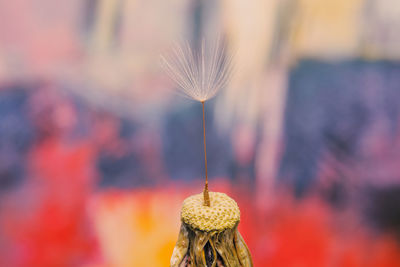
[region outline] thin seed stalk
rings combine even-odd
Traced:
[[[206,142],[205,120],[205,108],[204,101],[201,101],[202,105],[203,123],[203,133],[204,149],[205,167],[205,184],[203,192],[204,201],[204,205],[210,207],[210,200],[208,186],[208,176],[207,161]]]

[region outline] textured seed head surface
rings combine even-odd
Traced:
[[[224,193],[214,192],[209,192],[210,196],[210,207],[204,205],[203,193],[190,196],[184,200],[181,212],[181,220],[194,229],[205,231],[210,231],[231,229],[240,221],[240,212],[237,203],[231,198]]]

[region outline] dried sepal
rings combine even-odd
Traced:
[[[171,260],[171,267],[204,267],[208,266],[217,267],[252,267],[253,265],[250,253],[243,239],[237,229],[237,226],[231,229],[207,232],[193,229],[188,225],[183,222],[180,230],[184,232],[183,236],[188,235],[188,246],[186,249],[186,239],[179,238],[173,253],[173,258],[179,258],[179,260]],[[180,244],[181,241],[185,242],[184,244]],[[183,235],[180,232],[179,237]],[[185,255],[181,254],[186,251]]]
[[[181,263],[186,255],[189,247],[189,234],[186,227],[182,224],[180,230],[178,237],[178,239],[174,248],[170,261],[170,266],[173,267],[179,267]]]
[[[238,230],[236,230],[235,237],[235,245],[238,258],[240,262],[241,266],[253,266],[251,255],[249,250],[244,240]]]

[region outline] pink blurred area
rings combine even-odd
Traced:
[[[201,114],[201,105],[187,101],[172,93],[175,86],[159,67],[160,55],[182,39],[196,47],[205,39],[226,38],[229,48],[235,52],[236,71],[232,75],[230,84],[216,98],[206,103],[207,139],[211,191],[225,192],[238,202],[241,213],[239,228],[253,256],[254,266],[291,267],[400,267],[400,154],[400,87],[400,5],[398,0],[253,0],[206,1],[188,0],[64,0],[0,0],[0,267],[148,267],[167,266],[180,229],[180,209],[184,198],[202,191],[204,172]]]

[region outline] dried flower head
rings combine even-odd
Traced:
[[[167,73],[179,86],[179,92],[185,96],[198,101],[203,102],[215,96],[219,89],[220,89],[226,85],[232,69],[232,61],[230,56],[228,56],[224,43],[219,41],[214,46],[206,47],[204,40],[198,50],[191,48],[189,44],[179,45],[175,46],[171,54],[162,58],[162,63],[164,68]]]
[[[173,251],[170,262],[170,267],[203,266],[224,266],[247,267],[252,267],[253,265],[251,254],[245,242],[237,229],[240,218],[240,211],[235,201],[225,194],[216,192],[210,192],[210,198],[212,203],[211,207],[206,207],[202,205],[202,194],[193,195],[184,200],[181,212],[181,227],[177,242]]]

